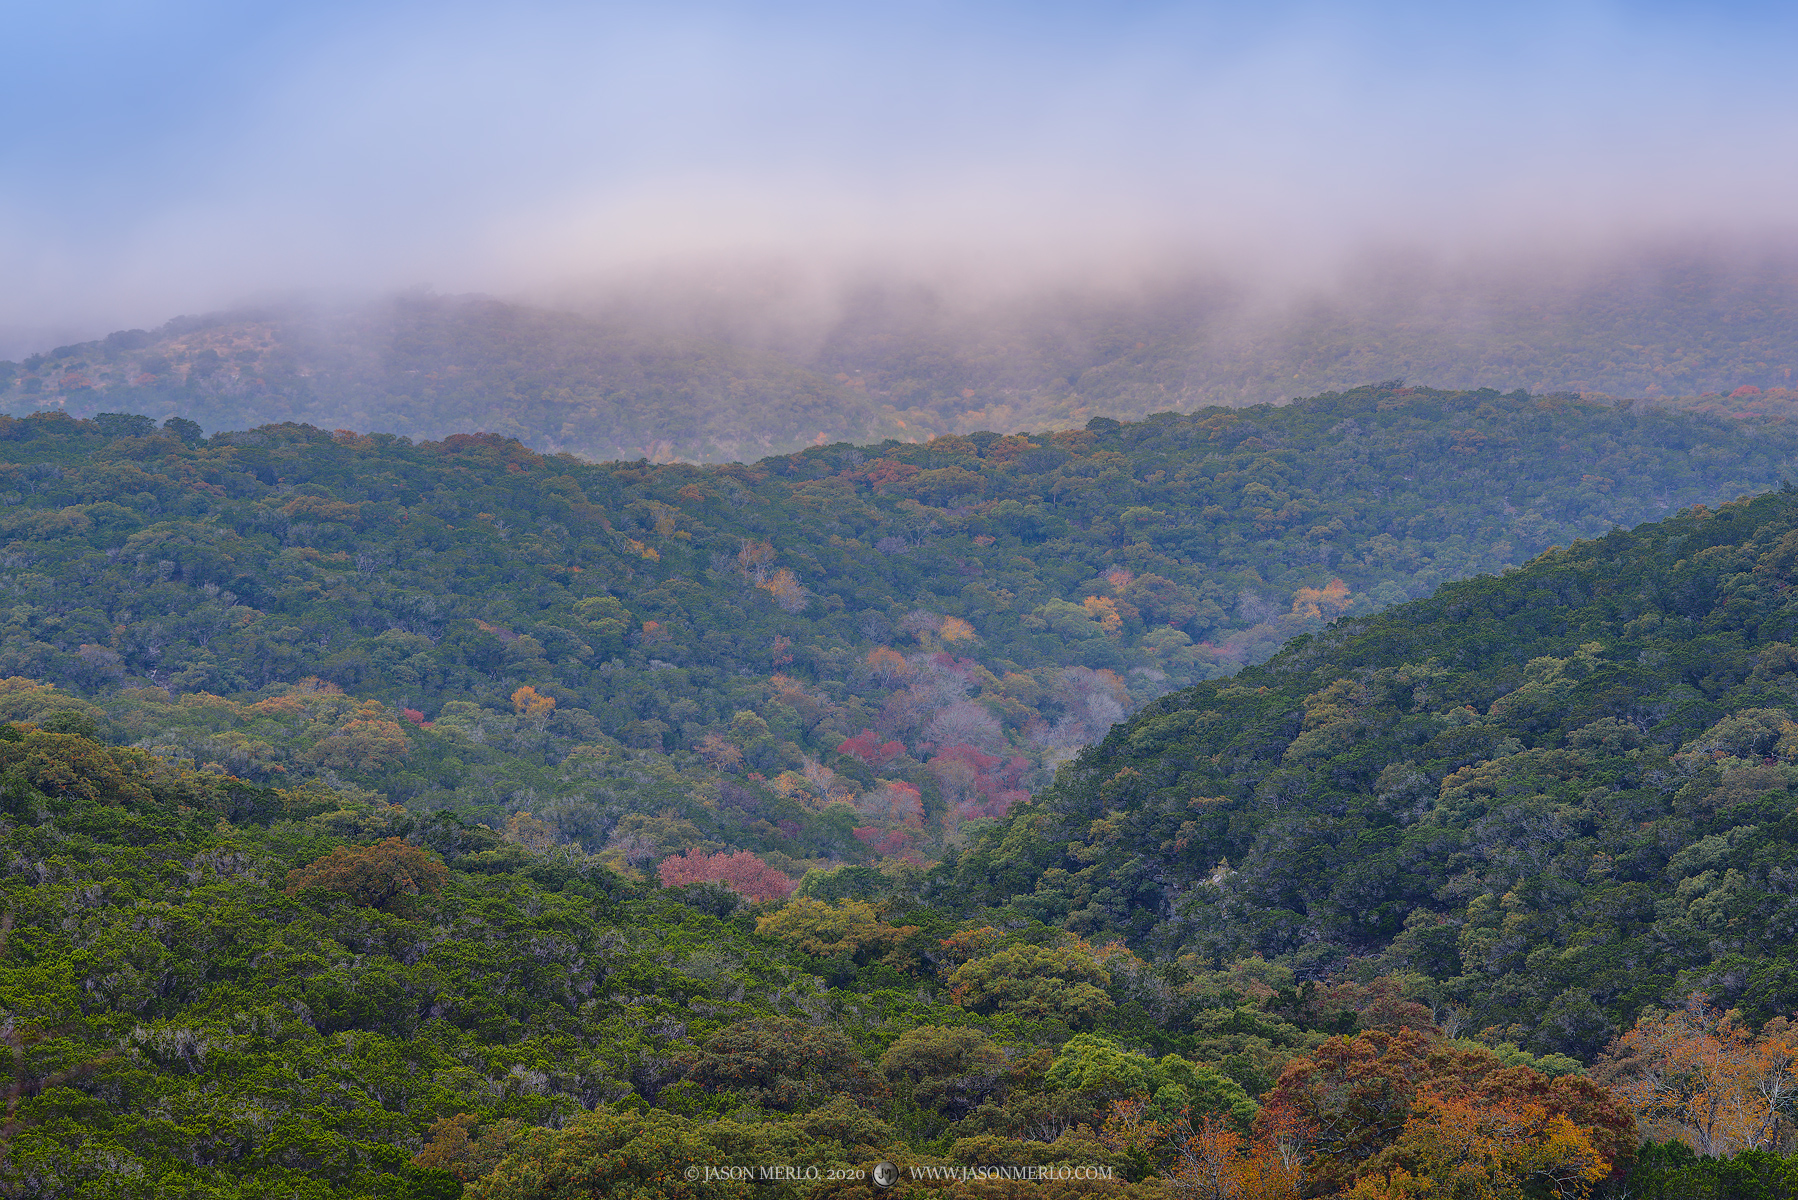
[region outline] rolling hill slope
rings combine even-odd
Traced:
[[[1798,964],[1791,958],[1798,771],[1798,592],[1798,496],[1788,490],[1708,508],[1550,552],[1519,570],[1447,585],[1430,597],[1295,640],[1267,663],[1151,703],[1064,770],[1048,793],[1017,809],[942,874],[942,898],[973,895],[1096,938],[1118,933],[1161,954],[1215,963],[1258,953],[1307,973],[1415,971],[1465,1027],[1490,1028],[1543,1050],[1592,1055],[1644,1005],[1678,1003],[1695,988],[1761,1019],[1798,1007]]]

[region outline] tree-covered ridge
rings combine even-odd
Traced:
[[[1070,291],[981,306],[876,285],[851,301],[807,364],[822,372],[850,376],[910,424],[940,434],[995,428],[1077,426],[1094,416],[1136,420],[1158,411],[1275,403],[1390,377],[1428,380],[1438,386],[1655,398],[1722,396],[1744,386],[1791,389],[1798,356],[1798,269],[1789,253],[1749,263],[1700,252],[1651,254],[1609,264],[1585,263],[1570,270],[1460,271],[1388,262],[1349,272],[1337,288],[1278,298],[1218,279],[1116,294]]]
[[[1676,1006],[1695,989],[1761,1020],[1798,1008],[1792,942],[1793,783],[1798,782],[1798,687],[1792,571],[1798,552],[1798,498],[1782,490],[1551,551],[1520,570],[1446,585],[1434,596],[1297,640],[1266,664],[1152,703],[1064,771],[1051,791],[1018,810],[943,873],[943,898],[972,895],[1092,937],[1118,933],[1160,955],[1190,953],[1203,962],[1259,953],[1313,975],[1348,969],[1417,972],[1457,1027],[1489,1029],[1540,1050],[1593,1055],[1645,1005]]]
[[[817,447],[749,467],[586,463],[485,434],[422,444],[287,425],[203,439],[193,427],[113,414],[85,422],[49,413],[0,426],[0,537],[7,539],[0,672],[92,697],[134,742],[264,782],[315,777],[352,782],[414,806],[549,820],[552,836],[641,870],[674,853],[752,849],[791,873],[824,859],[930,855],[967,821],[994,817],[1142,701],[1266,656],[1285,638],[1428,591],[1443,579],[1505,568],[1556,542],[1770,484],[1788,469],[1790,435],[1706,419],[1513,394],[1451,393],[1386,385],[1275,408],[1224,410],[1053,433]]]
[[[875,439],[902,429],[859,390],[768,353],[491,300],[403,296],[346,313],[322,314],[294,307],[177,319],[154,331],[132,330],[0,366],[0,409],[21,413],[54,407],[83,417],[107,409],[180,416],[215,430],[286,421],[374,430],[423,439],[480,429],[522,439],[543,452],[572,452],[591,459],[742,460],[818,442]]]
[[[1275,403],[1397,376],[1443,386],[1653,398],[1658,403],[1708,402],[1747,386],[1790,391],[1798,361],[1798,272],[1788,256],[1741,264],[1718,254],[1664,254],[1570,273],[1370,269],[1332,293],[1290,297],[1285,303],[1218,279],[1118,293],[1079,288],[986,302],[872,283],[831,305],[796,301],[772,281],[740,293],[708,287],[689,296],[618,295],[586,317],[473,296],[405,295],[339,308],[293,305],[179,318],[154,331],[129,330],[0,366],[0,411],[129,411],[194,418],[211,430],[287,421],[430,438],[481,429],[516,437],[538,451],[624,459],[746,460],[819,442],[1083,426],[1094,415],[1135,421],[1157,412]]]

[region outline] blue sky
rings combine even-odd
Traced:
[[[4,25],[12,52],[0,88],[8,147],[0,190],[0,353],[32,340],[135,324],[287,289],[410,286],[521,291],[668,261],[749,254],[838,263],[869,259],[1087,265],[1152,259],[1169,247],[1280,273],[1400,241],[1444,252],[1690,231],[1751,235],[1790,227],[1798,146],[1794,20],[1787,6],[1635,4],[760,4],[133,3],[13,4]]]

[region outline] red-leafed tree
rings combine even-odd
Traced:
[[[857,809],[873,823],[890,826],[904,824],[918,826],[922,819],[922,805],[920,788],[901,781],[884,781],[877,787],[862,795],[856,802]]]
[[[875,769],[882,769],[905,754],[905,746],[899,741],[882,742],[879,735],[872,730],[864,730],[861,734],[845,739],[837,748],[838,753],[853,757]]]
[[[985,753],[970,745],[956,744],[945,748],[932,757],[928,766],[937,779],[955,820],[1002,816],[1013,805],[1028,797],[1021,785],[1022,776],[1029,770],[1029,761],[1018,755],[1007,759]]]
[[[887,857],[904,857],[912,848],[917,836],[916,830],[906,828],[888,829],[876,826],[860,826],[853,829],[854,836],[870,848]]]
[[[717,883],[731,888],[751,901],[764,902],[785,899],[796,887],[796,881],[765,863],[750,851],[707,853],[694,849],[665,859],[659,864],[658,875],[664,886],[681,886],[700,883]]]

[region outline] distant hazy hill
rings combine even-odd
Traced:
[[[431,438],[479,429],[516,437],[536,449],[602,459],[752,460],[825,442],[1080,426],[1095,415],[1137,420],[1152,413],[1267,403],[1399,377],[1441,386],[1649,398],[1734,412],[1715,402],[1746,386],[1773,393],[1764,415],[1781,415],[1798,361],[1798,259],[1759,259],[1748,265],[1713,255],[1641,260],[1556,281],[1523,270],[1510,275],[1383,267],[1325,294],[1292,294],[1276,305],[1236,285],[1195,283],[1143,292],[1066,291],[982,304],[920,288],[865,286],[813,311],[762,288],[612,297],[585,316],[508,304],[486,297],[405,296],[329,312],[293,307],[180,318],[152,332],[128,331],[0,367],[0,407],[19,414],[60,407],[77,416],[112,410],[187,416],[212,429],[288,421]]]
[[[175,319],[154,332],[126,331],[0,367],[0,397],[16,412],[62,407],[76,416],[114,410],[188,416],[210,429],[289,420],[325,427],[372,429],[422,438],[475,429],[515,436],[539,449],[601,460],[684,459],[707,461],[750,459],[816,442],[875,439],[898,431],[860,392],[765,353],[595,322],[577,315],[520,307],[479,296],[448,298],[409,296],[328,313],[294,307]]]
[[[1155,412],[1272,403],[1394,377],[1426,381],[1436,387],[1568,392],[1660,399],[1730,393],[1740,387],[1791,388],[1798,361],[1798,259],[1764,257],[1751,263],[1694,255],[1639,259],[1556,281],[1531,272],[1504,274],[1390,268],[1366,272],[1337,289],[1269,303],[1235,287],[1198,285],[1130,296],[1062,295],[980,312],[959,311],[927,295],[871,291],[850,304],[811,363],[823,374],[849,373],[911,425],[958,433],[1080,423],[1097,414],[1132,420]]]

